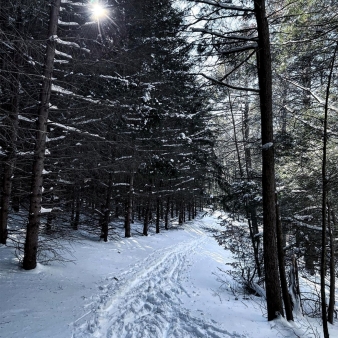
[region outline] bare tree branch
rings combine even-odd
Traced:
[[[203,33],[208,34],[222,38],[228,39],[232,39],[246,41],[257,41],[258,39],[258,37],[248,37],[236,35],[226,35],[216,32],[207,29],[201,28],[194,28],[193,26],[192,31],[195,32],[199,32]]]
[[[209,0],[188,0],[189,2],[193,2],[202,3],[215,6],[226,10],[234,10],[248,12],[254,12],[254,9],[250,8],[245,8],[237,6],[232,6],[221,3],[215,1]]]
[[[220,52],[224,55],[236,53],[236,52],[240,52],[248,50],[256,49],[258,46],[258,44],[256,43],[248,45],[245,46],[239,47],[238,47],[227,50],[224,50]]]
[[[316,101],[322,105],[325,105],[325,100],[321,98],[317,95],[309,88],[304,87],[297,83],[293,81],[286,78],[283,78],[287,81],[297,87],[303,90],[308,92]],[[328,105],[328,108],[334,111],[338,112],[338,108],[334,106],[330,105]]]
[[[259,89],[252,88],[246,87],[240,87],[231,85],[226,83],[222,81],[220,81],[214,78],[203,73],[196,73],[191,75],[198,75],[202,76],[207,79],[215,83],[229,88],[232,89],[244,91],[248,91],[252,92],[259,93]]]

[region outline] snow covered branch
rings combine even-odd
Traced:
[[[325,100],[321,98],[316,94],[309,88],[307,88],[293,81],[286,78],[284,79],[293,85],[303,90],[308,92],[317,102],[324,106],[325,104]],[[334,106],[330,105],[328,105],[328,108],[337,112],[338,112],[338,108]]]

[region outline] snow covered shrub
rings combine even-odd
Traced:
[[[256,234],[255,238],[252,238],[250,230],[247,223],[235,221],[233,218],[227,218],[220,223],[226,228],[220,235],[215,236],[219,244],[230,250],[233,254],[235,261],[231,264],[235,269],[231,271],[226,271],[226,273],[231,275],[236,282],[243,287],[243,292],[247,294],[253,294],[259,296],[263,296],[264,292],[261,286],[263,282],[261,270],[263,255],[262,248],[259,244],[260,240],[260,234]]]

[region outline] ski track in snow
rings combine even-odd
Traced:
[[[74,328],[72,338],[102,337],[111,338],[201,338],[245,338],[246,336],[235,333],[230,333],[217,322],[199,318],[191,314],[189,310],[183,308],[180,298],[182,294],[190,296],[182,285],[183,280],[196,252],[203,249],[203,244],[208,238],[204,231],[194,225],[187,228],[192,234],[191,240],[173,245],[162,250],[158,250],[141,262],[137,263],[128,271],[118,276],[108,276],[103,284],[99,287],[102,293],[94,298],[90,305],[91,309],[87,315],[91,317],[83,324],[83,318],[79,318],[74,324]],[[194,221],[201,225],[203,220]]]

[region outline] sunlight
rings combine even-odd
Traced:
[[[98,2],[96,2],[91,5],[90,9],[92,13],[92,18],[97,21],[98,21],[106,17],[107,17],[107,10],[104,6],[104,5]]]

